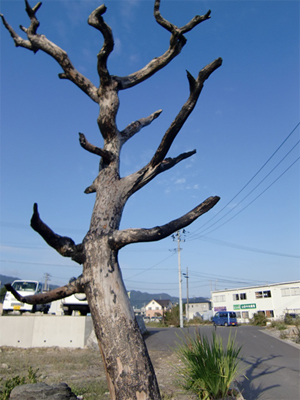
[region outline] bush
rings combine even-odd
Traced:
[[[38,371],[38,367],[35,371],[32,367],[29,367],[27,377],[21,377],[18,375],[12,378],[10,378],[4,381],[2,386],[2,379],[0,380],[1,384],[0,393],[0,400],[8,400],[10,396],[11,391],[17,386],[23,385],[25,384],[36,383],[39,381],[39,377],[37,373]]]
[[[287,325],[285,323],[281,322],[280,321],[277,325],[277,329],[281,331],[285,330],[287,329]]]
[[[266,326],[267,320],[266,316],[262,313],[256,313],[258,314],[254,314],[252,320],[251,318],[251,322],[253,325],[262,326]]]
[[[207,323],[209,321],[205,321],[200,317],[194,317],[194,318],[189,320],[188,323],[192,325],[199,325]]]
[[[226,350],[223,346],[222,338],[213,331],[211,344],[206,336],[201,336],[199,331],[194,338],[189,335],[186,336],[186,340],[181,339],[182,344],[177,344],[175,351],[177,355],[183,363],[183,366],[176,369],[180,377],[180,383],[183,388],[196,394],[199,398],[203,400],[223,398],[229,394],[230,386],[240,373],[239,365],[240,361],[238,357],[242,347],[235,347],[235,340],[229,336]]]
[[[177,306],[171,307],[173,308],[169,311],[165,313],[165,323],[167,326],[172,325],[178,327],[180,326],[180,320],[179,305],[175,305]]]

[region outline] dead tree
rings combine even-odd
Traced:
[[[171,33],[169,47],[164,54],[152,60],[140,70],[123,77],[111,75],[107,67],[107,60],[114,47],[114,41],[112,31],[102,18],[107,9],[103,4],[92,12],[88,19],[88,24],[100,31],[103,36],[103,45],[97,56],[97,68],[101,83],[97,88],[93,83],[75,69],[65,51],[37,32],[39,22],[36,15],[41,3],[33,7],[25,0],[26,10],[31,23],[28,28],[19,26],[28,38],[21,38],[1,15],[4,26],[13,38],[15,45],[36,52],[43,51],[55,59],[63,70],[58,78],[70,80],[95,102],[99,104],[100,110],[97,121],[103,140],[103,148],[90,144],[84,134],[79,134],[80,145],[87,151],[99,156],[100,160],[99,172],[93,183],[86,189],[85,193],[96,193],[96,198],[89,229],[82,242],[76,245],[71,238],[61,236],[53,232],[40,218],[37,204],[35,204],[30,226],[53,248],[64,257],[69,257],[83,266],[82,274],[74,282],[55,290],[34,296],[20,297],[11,286],[6,287],[20,300],[30,304],[46,303],[69,296],[75,293],[84,292],[88,300],[95,331],[104,362],[111,399],[161,399],[154,371],[145,345],[128,298],[118,261],[118,253],[121,248],[132,243],[154,241],[160,240],[185,227],[209,210],[219,201],[219,197],[210,197],[186,214],[166,224],[147,229],[129,229],[119,230],[120,221],[125,204],[129,197],[148,183],[158,175],[194,154],[195,150],[181,154],[174,158],[166,158],[167,154],[176,136],[195,107],[205,81],[223,63],[220,57],[204,67],[195,78],[187,71],[190,95],[163,136],[159,146],[149,163],[139,170],[125,177],[119,175],[120,151],[125,142],[158,117],[162,110],[155,111],[150,115],[132,123],[120,131],[116,124],[116,117],[119,106],[119,91],[130,88],[144,81],[169,64],[171,60],[179,54],[186,42],[185,34],[210,17],[210,11],[201,16],[196,16],[184,26],[178,27],[163,18],[160,12],[160,0],[154,2],[154,17],[159,25]]]

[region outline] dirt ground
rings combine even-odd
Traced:
[[[84,400],[109,400],[109,394],[107,389],[105,373],[99,350],[91,349],[62,349],[57,347],[51,348],[38,348],[24,349],[8,347],[2,347],[0,350],[0,379],[6,380],[15,376],[27,376],[30,365],[34,369],[39,368],[38,373],[40,380],[48,384],[55,383],[64,382],[68,384],[77,396],[82,395]],[[196,399],[191,395],[189,395],[182,391],[176,382],[176,378],[174,367],[179,361],[173,352],[164,352],[163,357],[160,351],[151,351],[150,356],[154,366],[163,399],[168,400],[174,399],[183,400]]]
[[[37,348],[25,349],[10,347],[0,347],[0,381],[1,386],[5,380],[17,376],[27,376],[29,367],[36,369],[38,368],[37,374],[42,381],[48,384],[53,383],[65,382],[70,386],[73,392],[84,400],[109,400],[109,395],[107,387],[105,373],[99,350],[94,348],[76,349],[64,349],[56,347],[48,348]],[[176,355],[171,351],[150,351],[150,356],[153,363],[163,399],[166,400],[195,400],[196,397],[185,392],[179,387],[177,377],[175,370],[180,363]],[[293,330],[290,326],[286,331],[286,336],[285,340],[297,347],[300,345],[293,342]],[[265,332],[280,339],[281,332],[275,329],[267,329]]]

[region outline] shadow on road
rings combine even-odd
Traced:
[[[242,389],[242,393],[244,397],[248,400],[252,400],[263,399],[263,393],[275,388],[278,388],[282,385],[276,384],[264,386],[260,382],[257,386],[255,383],[256,379],[262,376],[266,378],[267,375],[274,374],[280,370],[285,368],[283,367],[277,367],[270,365],[270,361],[280,356],[271,356],[267,358],[260,357],[258,358],[252,357],[246,360],[242,359],[243,363],[249,366],[244,372],[244,376],[239,379],[239,385]]]

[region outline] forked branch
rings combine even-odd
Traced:
[[[62,299],[72,295],[76,293],[84,293],[84,289],[82,281],[82,277],[80,276],[74,281],[62,287],[57,288],[48,292],[40,293],[36,295],[22,296],[13,288],[11,284],[5,284],[7,291],[11,292],[17,300],[23,303],[30,304],[45,304],[49,303],[53,301]]]
[[[38,207],[36,203],[34,205],[34,211],[31,220],[31,227],[37,232],[41,235],[48,245],[55,249],[58,253],[65,257],[69,257],[76,262],[80,264],[84,262],[85,258],[82,244],[76,245],[72,239],[68,237],[59,236],[50,229],[40,218],[38,211]]]
[[[22,47],[32,51],[35,53],[40,50],[48,54],[56,60],[63,70],[65,72],[58,75],[62,79],[68,79],[74,83],[95,102],[99,103],[99,97],[97,93],[97,89],[90,81],[74,68],[66,52],[46,38],[44,35],[40,35],[36,33],[39,26],[39,22],[36,17],[36,13],[42,4],[38,3],[35,7],[31,8],[27,0],[25,0],[26,6],[26,10],[31,22],[29,28],[27,28],[20,26],[21,30],[26,33],[28,40],[21,38],[7,22],[2,14],[0,14],[5,27],[9,32],[17,47]]]
[[[193,18],[190,22],[183,26],[184,27],[179,28],[162,17],[159,9],[160,7],[160,0],[156,0],[155,2],[154,9],[154,15],[157,22],[158,23],[167,30],[174,36],[182,34],[190,31],[196,26],[202,22],[210,18],[211,10],[210,10],[204,15],[200,16],[198,15]]]
[[[160,0],[155,0],[154,15],[157,22],[163,27],[171,33],[170,44],[168,50],[162,55],[152,60],[144,67],[138,71],[125,77],[113,77],[118,81],[120,90],[129,88],[147,79],[164,67],[175,57],[180,53],[186,42],[186,39],[183,34],[192,30],[196,26],[202,22],[210,18],[210,10],[204,15],[200,16],[196,16],[188,23],[182,27],[179,28],[162,17],[159,10],[160,6]]]
[[[162,226],[158,226],[150,229],[128,229],[119,231],[115,231],[109,239],[109,243],[112,249],[117,250],[129,244],[142,242],[157,241],[165,238],[175,232],[191,224],[195,220],[203,214],[210,210],[220,199],[218,196],[207,198],[203,203],[202,203],[186,214],[179,218],[170,222],[167,224]]]

